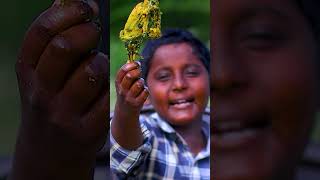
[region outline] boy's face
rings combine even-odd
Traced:
[[[207,71],[201,62],[192,52],[191,46],[186,43],[175,43],[173,44],[163,45],[158,48],[154,54],[147,79],[147,83],[150,91],[150,99],[154,107],[161,117],[168,121],[170,124],[179,126],[188,125],[195,120],[199,120],[207,104],[209,96],[209,79]]]
[[[212,92],[212,120],[211,124],[213,155],[213,178],[223,180],[253,180],[286,179],[293,175],[294,169],[306,143],[311,129],[316,109],[316,85],[315,42],[311,28],[306,19],[292,0],[214,0],[212,4],[212,32],[211,36],[212,60],[211,66],[212,72],[211,78]]]

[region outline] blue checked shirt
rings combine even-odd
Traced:
[[[203,116],[203,124],[202,128],[204,134],[207,139],[207,147],[195,156],[193,156],[185,141],[183,139],[167,122],[161,119],[157,113],[154,113],[148,116],[144,115],[140,115],[141,128],[144,138],[144,144],[134,151],[129,151],[123,148],[116,142],[111,133],[110,138],[111,145],[110,156],[111,169],[116,179],[132,179],[155,180],[210,180],[210,136],[209,113],[205,113]]]

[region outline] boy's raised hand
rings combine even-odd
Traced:
[[[63,3],[57,1],[37,18],[30,27],[23,42],[16,66],[19,87],[21,99],[21,117],[22,121],[17,141],[16,150],[11,179],[92,179],[96,153],[104,144],[109,127],[109,105],[108,58],[103,54],[94,50],[100,38],[100,26],[95,21],[98,15],[98,4],[92,0],[64,0]]]
[[[121,109],[125,109],[131,113],[137,113],[139,114],[142,107],[148,96],[148,91],[145,85],[144,79],[140,78],[141,74],[140,65],[136,62],[133,63],[128,63],[122,66],[118,72],[116,78],[115,87],[116,85],[117,97],[117,106],[121,107]]]
[[[111,127],[112,134],[117,142],[123,147],[131,150],[135,149],[141,145],[143,140],[142,133],[140,127],[139,120],[140,111],[149,94],[148,90],[145,85],[145,81],[141,78],[140,79],[141,74],[140,65],[136,62],[128,63],[122,66],[118,72],[116,76],[115,84],[117,93],[117,99],[114,112],[114,115]]]

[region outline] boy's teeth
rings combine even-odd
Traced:
[[[185,100],[178,100],[176,103],[178,104],[188,102]]]
[[[179,100],[175,101],[172,105],[174,105],[172,106],[179,109],[183,109],[189,106],[190,105],[192,104],[186,100]]]

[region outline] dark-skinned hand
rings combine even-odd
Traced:
[[[118,106],[125,109],[131,113],[140,113],[140,111],[144,103],[148,96],[148,91],[146,86],[145,85],[144,79],[140,78],[141,76],[141,72],[140,65],[136,62],[132,63],[128,63],[122,66],[118,72],[116,78],[115,87],[116,85],[117,99],[117,106]]]
[[[109,68],[107,56],[95,50],[100,39],[100,27],[95,21],[98,15],[98,4],[92,0],[85,1],[77,0],[64,0],[64,3],[56,2],[39,16],[31,25],[25,36],[16,65],[16,69],[21,99],[21,120],[12,172],[10,176],[11,180],[30,179],[36,180],[65,179],[92,179],[96,154],[106,141],[109,128],[109,84],[108,80]]]
[[[111,130],[113,135],[115,139],[121,146],[130,150],[134,150],[142,144],[143,139],[138,118],[139,120],[140,111],[149,94],[148,89],[146,88],[144,80],[140,78],[141,74],[140,65],[136,62],[124,64],[116,75],[116,79],[115,83],[117,94],[117,99],[115,107],[114,116],[112,123]]]

